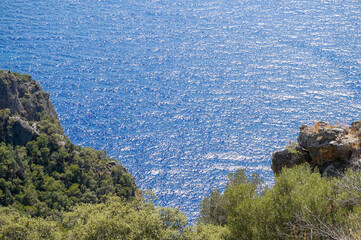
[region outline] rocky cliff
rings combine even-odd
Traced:
[[[52,103],[49,98],[49,94],[44,92],[39,84],[28,75],[0,70],[0,205],[14,207],[33,216],[48,216],[64,210],[71,210],[76,204],[85,203],[97,203],[105,201],[107,195],[116,195],[125,199],[132,199],[138,192],[134,179],[120,163],[106,156],[105,152],[95,150],[91,148],[84,148],[74,145],[64,133]]]
[[[0,70],[0,110],[0,135],[0,139],[8,143],[16,145],[24,145],[31,140],[35,140],[39,133],[39,123],[42,118],[49,118],[56,122],[59,133],[63,135],[63,131],[53,105],[49,98],[49,94],[43,91],[43,90],[39,83],[33,80],[31,76],[14,72]]]
[[[10,109],[11,113],[18,115],[22,118],[28,121],[39,121],[42,116],[46,115],[52,118],[56,118],[57,120],[57,115],[55,111],[54,107],[49,98],[49,94],[43,91],[43,90],[39,83],[32,79],[32,77],[26,74],[12,73],[10,71],[6,71],[0,70],[0,109]]]
[[[317,167],[321,174],[329,176],[336,176],[342,173],[346,168],[361,169],[361,142],[360,138],[361,134],[361,121],[356,121],[351,124],[351,127],[342,127],[338,125],[330,125],[325,122],[319,122],[312,126],[302,125],[300,128],[300,132],[296,143],[291,143],[283,150],[274,153],[272,157],[272,169],[275,174],[279,174],[283,167],[290,167],[308,162],[313,168]]]

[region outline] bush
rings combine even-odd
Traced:
[[[309,166],[305,164],[284,170],[276,177],[274,187],[258,192],[260,184],[257,177],[249,178],[244,174],[244,170],[240,170],[232,175],[223,194],[220,194],[218,190],[213,191],[210,196],[205,198],[201,204],[201,211],[200,224],[211,224],[223,226],[230,231],[227,239],[299,239],[303,238],[324,239],[340,239],[347,238],[351,239],[358,234],[361,228],[361,172],[350,171],[341,179],[334,179],[324,178],[318,173],[312,172]],[[221,219],[226,219],[222,223]]]

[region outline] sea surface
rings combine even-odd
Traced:
[[[108,154],[121,162],[135,178],[138,186],[143,189],[151,189],[157,194],[157,205],[180,207],[192,222],[199,214],[199,202],[214,188],[224,189],[227,174],[239,168],[246,168],[248,173],[258,172],[268,185],[273,185],[273,174],[270,168],[272,152],[282,149],[291,140],[296,140],[299,126],[321,120],[333,123],[347,124],[361,118],[361,0],[141,0],[0,0],[0,68],[31,74],[49,92],[66,133],[75,144],[106,150]]]

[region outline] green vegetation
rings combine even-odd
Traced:
[[[164,208],[160,209],[156,208],[151,204],[138,200],[127,202],[118,197],[109,197],[104,203],[96,204],[84,204],[78,207],[73,212],[61,212],[59,216],[55,220],[50,218],[45,219],[41,218],[32,218],[4,207],[0,209],[0,239],[173,239],[180,236],[179,230],[185,227],[186,222],[185,217],[177,212]]]
[[[243,168],[229,174],[225,191],[221,193],[218,189],[213,190],[209,196],[205,197],[200,206],[200,217],[194,226],[189,225],[184,215],[177,209],[156,206],[138,191],[131,175],[116,161],[107,157],[105,152],[73,145],[64,134],[48,96],[30,76],[7,72],[0,70],[0,77],[11,100],[18,100],[18,107],[0,109],[0,239],[115,239],[138,240],[148,239],[171,240],[221,240],[258,239],[361,239],[361,172],[348,170],[341,178],[333,178],[321,177],[317,170],[311,170],[309,163],[290,168],[284,168],[275,178],[275,185],[266,189],[257,174],[248,177]],[[293,154],[300,153],[297,143],[291,142],[286,149]],[[20,91],[5,87],[16,83]],[[2,98],[4,106],[9,106],[8,99]]]
[[[0,78],[4,78],[6,74],[11,74],[15,76],[13,77],[15,77],[22,80],[22,81],[26,82],[33,81],[32,76],[31,76],[27,74],[23,74],[16,72],[11,72],[10,70],[6,71],[5,71],[1,69],[0,70]]]
[[[62,131],[55,120],[44,116],[39,125],[39,136],[34,140],[29,142],[24,146],[14,146],[1,141],[0,146],[0,203],[4,206],[12,206],[17,209],[28,213],[32,216],[49,216],[63,210],[69,210],[79,203],[100,203],[106,194],[113,194],[126,199],[132,198],[135,194],[136,188],[132,177],[121,165],[117,164],[108,157],[101,151],[96,151],[90,148],[83,148],[72,144],[69,140],[61,134]]]
[[[290,169],[283,169],[281,173],[275,180],[275,185],[271,188],[259,191],[261,184],[256,175],[248,179],[242,169],[238,171],[230,177],[226,190],[220,195],[218,190],[214,190],[210,195],[204,199],[201,205],[201,212],[200,223],[210,223],[225,227],[230,232],[230,236],[224,239],[360,239],[361,219],[361,172],[349,170],[342,179],[323,178],[319,173],[312,172],[307,163]]]
[[[54,214],[33,217],[28,213],[16,210],[12,207],[0,207],[0,239],[148,239],[211,240],[258,239],[360,239],[361,233],[361,173],[357,171],[348,171],[342,179],[328,178],[321,177],[319,173],[312,172],[308,165],[304,164],[293,168],[285,169],[276,178],[275,185],[271,188],[261,190],[262,182],[257,175],[247,177],[244,170],[239,170],[229,175],[228,183],[224,194],[215,189],[201,204],[201,217],[195,226],[189,226],[183,214],[178,209],[155,207],[152,202],[146,201],[144,197],[135,197],[130,200],[110,194],[106,195],[100,203],[83,203],[76,205],[68,211],[62,210]]]
[[[298,143],[290,140],[288,144],[285,148],[286,149],[291,153],[294,154],[302,153],[296,148],[299,148]]]
[[[134,199],[133,201],[125,201],[121,198],[109,195],[103,203],[95,204],[83,204],[77,207],[73,211],[67,212],[61,212],[56,216],[44,218],[32,218],[27,215],[19,213],[8,207],[0,207],[0,239],[78,239],[82,240],[103,239],[152,240],[196,240],[221,239],[228,234],[227,229],[218,226],[204,225],[199,225],[195,227],[187,226],[187,222],[184,216],[179,210],[175,209],[156,207],[151,203],[145,201],[141,198]]]

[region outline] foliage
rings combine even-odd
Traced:
[[[226,219],[225,204],[224,197],[223,197],[218,189],[214,189],[209,196],[205,197],[200,205],[200,214],[201,216],[199,220],[204,224],[209,224],[223,226],[226,224]]]
[[[144,197],[139,194],[132,177],[120,164],[106,156],[105,152],[73,145],[65,135],[47,94],[41,88],[39,84],[28,75],[14,72],[0,70],[0,82],[4,89],[5,101],[3,107],[8,109],[0,109],[0,205],[0,239],[140,239],[171,239],[180,240],[223,239],[230,234],[227,228],[208,224],[200,224],[194,227],[188,225],[185,217],[179,210],[165,207],[155,207],[150,198]]]
[[[182,233],[182,238],[180,239],[189,240],[222,240],[229,239],[230,235],[230,233],[227,227],[216,225],[198,223],[200,224],[198,224],[194,226],[187,226]]]
[[[199,225],[195,227],[187,226],[187,222],[184,216],[179,210],[175,209],[156,207],[151,203],[145,201],[141,198],[134,199],[133,201],[125,201],[121,198],[113,196],[109,196],[104,203],[94,204],[83,204],[77,207],[73,211],[67,212],[60,212],[58,218],[32,218],[26,215],[23,215],[12,209],[4,207],[0,208],[0,239],[77,239],[81,240],[104,239],[145,240],[149,239],[160,240],[218,240],[223,239],[228,233],[227,229],[218,226],[208,225]]]
[[[312,172],[308,164],[284,169],[275,178],[275,185],[271,188],[262,189],[262,181],[257,174],[247,177],[244,168],[228,175],[228,182],[223,194],[216,188],[200,204],[200,218],[195,226],[189,226],[181,210],[164,207],[155,207],[151,200],[151,196],[140,196],[131,175],[118,163],[106,156],[105,152],[73,145],[64,134],[59,121],[46,105],[49,97],[29,75],[0,71],[0,82],[8,88],[15,79],[25,84],[17,97],[22,105],[18,112],[12,114],[9,109],[0,109],[0,205],[0,239],[110,239],[209,240],[264,239],[361,239],[361,172],[348,170],[342,178],[324,178],[316,171]],[[297,143],[291,141],[285,149],[294,154],[299,152]],[[311,130],[317,132],[320,127],[330,127],[319,121]],[[22,130],[31,132],[26,138]],[[22,135],[22,141],[14,141]],[[32,121],[25,123],[24,118]],[[20,124],[22,128],[15,128]]]
[[[68,239],[175,239],[180,237],[180,232],[185,226],[187,222],[184,216],[178,211],[162,208],[157,208],[152,204],[146,203],[140,199],[130,202],[121,201],[119,198],[112,197],[104,203],[98,204],[86,204],[79,207],[74,211],[64,214],[63,219],[63,226],[70,231],[67,233]]]
[[[233,174],[236,178],[230,178],[224,193],[220,194],[218,190],[214,190],[209,197],[205,198],[201,204],[201,216],[199,220],[201,224],[212,224],[225,227],[231,234],[225,239],[354,239],[353,236],[358,236],[361,228],[361,207],[360,203],[361,195],[361,172],[348,171],[342,179],[334,179],[324,178],[318,173],[312,171],[307,164],[288,169],[283,169],[280,175],[275,178],[275,185],[271,188],[258,192],[260,184],[256,176],[248,179],[242,169]],[[220,221],[220,214],[222,219],[226,221]]]
[[[28,142],[25,146],[14,146],[1,141],[0,146],[0,204],[4,206],[11,205],[20,210],[28,213],[34,216],[46,216],[62,210],[69,210],[79,203],[96,203],[101,202],[105,195],[113,193],[121,197],[129,199],[135,195],[136,187],[133,178],[122,166],[106,156],[104,152],[95,150],[90,148],[83,148],[72,144],[66,136],[62,135],[62,130],[56,120],[48,117],[43,117],[39,125],[39,136],[33,141]]]
[[[262,182],[258,175],[254,173],[249,179],[247,176],[244,169],[238,169],[236,172],[228,174],[228,178],[227,189],[223,197],[218,189],[214,189],[208,197],[205,197],[200,206],[200,221],[204,224],[210,224],[224,226],[227,222],[227,209],[232,205],[236,205],[235,201],[240,201],[242,197],[246,197],[251,199],[257,194],[257,190],[261,186]],[[249,191],[247,197],[244,193],[244,191]],[[248,187],[248,190],[243,189]]]
[[[21,73],[14,71],[16,72],[11,72],[11,75],[12,73],[15,77],[20,79],[25,82],[28,82],[34,80],[31,78],[33,77],[27,74],[19,74]],[[0,71],[0,76],[4,74],[6,72],[2,70],[0,70],[1,72]],[[7,72],[10,74],[10,71]]]
[[[290,140],[288,144],[285,148],[287,150],[291,153],[296,154],[301,152],[298,150],[299,146],[297,142],[293,141]]]
[[[31,218],[25,215],[21,214],[13,209],[4,207],[0,207],[0,239],[48,239],[50,240],[61,239],[61,233],[60,226],[57,222],[40,218]]]

